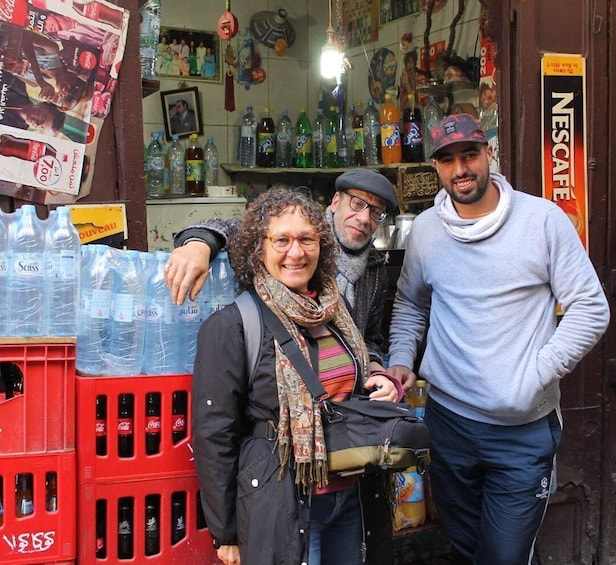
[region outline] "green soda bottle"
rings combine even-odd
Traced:
[[[299,117],[297,121],[295,132],[295,150],[296,154],[295,159],[295,165],[299,168],[310,168],[313,166],[312,143],[312,129],[310,121],[306,113],[305,108],[301,108]]]

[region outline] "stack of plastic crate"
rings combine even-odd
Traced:
[[[2,379],[0,402],[0,500],[3,511],[0,515],[0,561],[3,565],[20,564],[74,563],[76,556],[76,527],[75,504],[76,497],[75,414],[75,345],[65,338],[3,338],[0,342],[0,368]],[[17,486],[17,476],[22,477],[28,486],[26,498]],[[52,477],[55,484],[51,491]]]
[[[219,564],[201,509],[200,496],[190,441],[190,392],[192,375],[112,377],[77,377],[77,439],[78,565],[131,562],[136,563],[198,565]],[[156,395],[159,415],[155,426],[151,426],[151,415],[147,415],[147,398]],[[161,433],[154,454],[147,454],[146,433],[157,433]],[[182,400],[180,410],[175,404],[178,399]],[[120,408],[121,399],[127,402]]]

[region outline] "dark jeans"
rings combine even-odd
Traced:
[[[362,542],[363,544],[361,510],[357,485],[337,492],[313,496],[310,509],[310,536],[309,565],[362,565]]]
[[[546,510],[550,491],[555,454],[561,438],[562,428],[559,410],[555,410],[542,419],[521,426],[502,426],[487,424],[463,418],[429,399],[425,419],[430,430],[432,463],[429,469],[433,495],[444,530],[451,542],[457,565],[522,565],[530,562],[536,536]]]

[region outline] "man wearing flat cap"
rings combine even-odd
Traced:
[[[381,325],[385,297],[388,284],[383,254],[377,251],[372,244],[372,238],[376,230],[398,206],[395,188],[386,177],[373,169],[357,168],[348,171],[337,177],[335,184],[336,191],[326,213],[340,247],[337,263],[338,272],[336,277],[340,292],[354,321],[364,338],[369,353],[371,371],[384,371],[382,364],[382,340]],[[165,274],[174,302],[181,305],[188,294],[193,300],[206,282],[210,261],[226,244],[239,219],[213,219],[201,224],[186,227],[175,236],[174,243],[176,247],[169,260],[170,267]],[[387,500],[378,474],[361,480],[372,482],[367,487],[362,485],[363,500],[368,551],[366,564],[374,565],[390,564],[393,560],[392,527]]]
[[[600,339],[609,322],[609,308],[600,281],[574,227],[565,213],[554,202],[515,190],[503,175],[489,172],[492,151],[480,122],[467,113],[444,117],[432,130],[432,157],[443,187],[435,197],[434,206],[419,214],[413,224],[413,238],[408,238],[390,326],[390,371],[409,386],[415,379],[413,368],[426,331],[425,350],[417,373],[430,384],[425,416],[430,432],[432,493],[443,529],[451,541],[453,562],[457,565],[505,565],[530,563],[536,538],[554,485],[555,458],[562,431],[559,383]],[[565,314],[557,319],[557,303]]]

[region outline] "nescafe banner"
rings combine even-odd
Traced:
[[[124,52],[129,12],[104,0],[0,0],[0,194],[44,204],[69,204],[89,194],[99,134],[105,119],[110,111]]]
[[[542,59],[542,182],[543,196],[558,205],[567,215],[575,227],[585,248],[588,249],[588,206],[587,161],[585,58],[581,55],[544,53]]]

